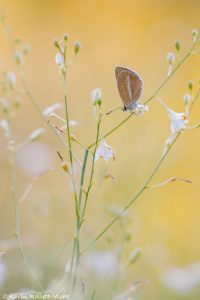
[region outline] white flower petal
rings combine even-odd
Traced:
[[[167,109],[167,110],[169,117],[171,121],[171,130],[173,134],[181,131],[184,129],[185,129],[186,125],[188,122],[188,121],[185,114],[183,113],[179,113],[175,112],[172,110],[168,108]]]
[[[110,159],[115,159],[115,152],[110,145],[109,145],[104,141],[106,140],[101,140],[99,146],[96,151],[95,157],[95,161],[96,161],[100,158],[98,157],[102,157],[106,162]]]
[[[165,286],[181,294],[185,294],[191,292],[200,282],[200,266],[199,262],[197,262],[182,268],[174,266],[169,266],[163,273],[161,277],[161,280]]]
[[[43,114],[43,115],[47,117],[51,115],[50,114],[59,109],[63,106],[62,105],[61,103],[56,103],[54,104],[49,106],[44,109]]]

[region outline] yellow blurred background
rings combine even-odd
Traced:
[[[53,42],[53,38],[60,38],[65,31],[69,34],[69,56],[73,55],[73,43],[78,39],[83,46],[77,58],[68,71],[68,95],[70,118],[77,121],[77,125],[72,131],[86,146],[95,140],[95,122],[90,97],[91,90],[98,87],[102,90],[103,113],[121,105],[115,81],[114,68],[117,64],[127,66],[138,71],[144,79],[144,90],[142,102],[151,95],[167,75],[166,53],[174,50],[174,42],[178,37],[181,41],[181,57],[185,54],[192,42],[191,31],[193,27],[200,28],[200,0],[126,0],[122,1],[60,0],[7,0],[1,1],[14,35],[30,45],[31,50],[24,67],[25,76],[32,93],[42,108],[57,102],[63,102],[63,90],[58,70],[54,59],[56,52]],[[128,211],[129,218],[128,231],[132,238],[126,248],[123,261],[136,246],[142,247],[142,256],[129,270],[122,281],[120,290],[126,289],[128,285],[141,278],[150,278],[150,284],[137,292],[134,299],[169,299],[173,300],[186,299],[196,300],[200,298],[200,290],[198,285],[185,293],[166,287],[162,280],[163,273],[170,266],[183,268],[200,260],[200,241],[199,226],[200,196],[199,155],[200,149],[199,130],[192,130],[184,133],[169,155],[154,179],[153,183],[161,182],[172,176],[191,179],[194,183],[175,182],[158,189],[148,189]],[[61,277],[64,270],[64,263],[69,255],[75,230],[75,219],[71,184],[68,176],[61,170],[56,150],[66,157],[65,150],[48,128],[46,135],[30,149],[20,154],[18,160],[17,194],[21,196],[37,170],[44,163],[55,169],[42,176],[35,184],[33,189],[21,207],[21,224],[22,236],[26,242],[25,252],[39,275],[44,270],[42,279],[47,286],[54,278]],[[102,161],[97,162],[95,175],[96,179],[109,170],[116,178],[116,182],[105,181],[97,183],[93,188],[83,231],[83,244],[86,245],[112,218],[106,211],[107,205],[114,204],[123,207],[127,202],[140,188],[161,156],[164,143],[170,133],[169,118],[161,105],[153,101],[149,105],[149,112],[142,117],[132,118],[123,126],[106,140],[116,151],[116,161],[106,164]],[[1,240],[1,251],[7,251],[3,258],[9,271],[2,287],[2,292],[14,292],[23,287],[30,287],[30,282],[14,247],[9,246],[13,239],[14,223],[13,209],[10,192],[10,170],[7,158],[7,143],[1,131],[0,138],[0,158],[1,178],[0,182]],[[197,85],[197,80],[200,75],[200,56],[196,55],[188,59],[158,95],[174,110],[180,112],[184,110],[182,96],[187,90],[187,83],[191,78]],[[14,119],[14,136],[16,142],[23,141],[34,129],[45,125],[27,98],[22,96],[22,105]],[[2,72],[6,70],[16,71],[9,45],[2,31],[0,37],[0,68]],[[90,251],[115,248],[120,242],[120,226],[116,224]],[[118,111],[104,118],[102,129],[104,134],[125,117],[126,112]],[[200,103],[197,103],[191,117],[190,124],[195,124],[200,118]],[[83,152],[80,147],[75,146],[76,154],[82,159]],[[12,268],[21,270],[21,279],[14,273],[10,274]],[[25,166],[22,158],[26,158]]]

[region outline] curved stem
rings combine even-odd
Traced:
[[[179,63],[178,61],[178,63],[169,76],[167,76],[157,89],[155,91],[144,103],[145,104],[149,103],[160,91],[166,84],[176,72],[187,59],[192,53],[192,52],[195,47],[197,43],[197,42],[192,45],[192,46],[186,54],[182,59]],[[130,115],[123,120],[117,125],[112,129],[105,134],[102,138],[106,138],[118,129],[130,119],[134,114],[135,113],[130,113]],[[95,145],[95,142],[88,146],[89,149]]]
[[[171,145],[169,146],[164,154],[158,162],[157,164],[144,184],[138,192],[127,204],[123,209],[121,213],[111,220],[111,221],[96,237],[92,242],[90,242],[88,246],[83,250],[80,252],[82,253],[84,252],[93,245],[94,245],[96,241],[100,239],[104,234],[106,232],[107,232],[110,227],[120,219],[123,215],[129,208],[139,197],[146,189],[148,185],[152,179],[159,169],[165,159],[169,153],[171,149],[181,135],[181,132],[178,132]],[[197,100],[200,95],[200,89],[199,89],[196,94],[191,104],[189,111],[190,114]]]

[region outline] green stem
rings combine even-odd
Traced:
[[[122,234],[123,234],[121,243],[121,247],[118,252],[117,258],[118,260],[118,264],[114,279],[112,287],[112,293],[114,297],[114,293],[115,294],[118,287],[118,285],[120,277],[121,265],[123,254],[124,252],[127,239],[127,234],[124,227],[124,225],[123,223],[121,224],[122,228]]]
[[[84,217],[88,201],[89,195],[92,185],[93,181],[94,171],[95,160],[96,152],[98,144],[99,138],[100,129],[101,119],[101,114],[100,114],[97,124],[97,132],[96,137],[95,146],[93,154],[92,165],[90,178],[88,188],[86,192],[86,195],[83,209],[81,219],[81,224],[84,220]]]
[[[20,226],[20,218],[19,203],[17,199],[16,186],[17,188],[16,181],[16,171],[15,154],[14,150],[11,150],[10,153],[11,176],[11,182],[12,180],[11,186],[13,203],[14,207],[15,223],[15,235],[17,242],[19,252],[23,262],[27,269],[31,277],[35,283],[41,291],[45,291],[44,290],[40,282],[36,279],[26,258],[22,245],[21,241]]]
[[[76,285],[77,271],[79,263],[80,251],[80,245],[79,240],[81,227],[84,220],[84,217],[88,201],[90,190],[91,190],[94,173],[95,158],[98,142],[100,130],[101,117],[101,113],[99,111],[99,117],[97,122],[97,126],[96,141],[95,148],[93,154],[92,164],[90,178],[87,191],[86,192],[85,200],[82,213],[80,219],[79,227],[77,231],[77,235],[76,239],[74,243],[73,252],[75,252],[75,249],[77,246],[78,250],[78,254],[76,262],[76,268],[74,273],[73,288],[73,292],[74,290]],[[87,160],[89,150],[86,150],[85,153],[84,159],[82,172],[81,179],[81,187],[83,184],[85,175],[85,171]],[[79,200],[79,210],[81,213],[82,196],[82,192],[80,189]]]
[[[30,101],[35,109],[39,114],[44,121],[49,127],[53,132],[64,147],[69,151],[69,148],[67,144],[63,138],[61,136],[53,125],[49,122],[48,123],[48,118],[46,118],[43,114],[43,112],[41,108],[36,101],[30,91],[25,80],[24,75],[21,69],[19,73],[20,76],[23,88],[27,97]],[[80,164],[79,159],[73,154],[74,159]]]
[[[82,169],[81,174],[80,186],[79,197],[79,201],[78,203],[79,207],[79,211],[81,211],[82,195],[84,182],[85,176],[85,174],[87,162],[89,150],[87,149],[86,148],[84,156]],[[76,244],[77,240],[76,237],[74,240],[72,254],[72,261],[74,261],[75,252],[76,248]],[[69,278],[71,278],[72,270],[72,262],[71,264],[69,276]],[[77,232],[77,235],[79,235],[79,229]]]
[[[182,59],[176,66],[173,70],[170,75],[165,78],[165,79],[155,91],[144,103],[145,105],[150,102],[153,98],[157,96],[157,95],[160,91],[166,84],[176,72],[187,59],[191,54],[191,53],[195,47],[197,43],[197,42],[192,45],[192,46],[186,54]],[[134,114],[135,113],[130,113],[128,116],[112,129],[106,133],[103,137],[104,138],[108,137],[110,135],[118,129],[130,119]],[[88,146],[89,149],[95,145],[95,142]]]
[[[154,176],[157,172],[173,146],[181,135],[181,132],[178,132],[176,136],[171,145],[169,146],[164,154],[158,162],[157,164],[146,181],[142,187],[138,192],[127,204],[123,209],[121,213],[114,218],[113,219],[96,237],[86,248],[81,251],[81,253],[85,252],[85,251],[93,245],[94,245],[97,240],[98,240],[103,236],[105,232],[107,232],[110,227],[123,216],[123,215],[132,205],[146,189],[148,185]],[[189,111],[190,114],[192,110],[196,101],[200,95],[200,89],[199,89],[191,104]]]
[[[79,210],[81,210],[82,197],[83,186],[84,182],[85,174],[87,162],[89,151],[87,148],[85,151],[83,162],[83,164],[81,176],[80,186],[82,187],[80,190],[79,195]]]

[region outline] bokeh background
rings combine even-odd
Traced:
[[[144,91],[142,101],[152,94],[166,76],[167,70],[166,53],[174,50],[174,42],[177,37],[182,41],[181,56],[191,47],[192,40],[190,32],[193,27],[200,28],[199,12],[200,8],[200,0],[125,0],[121,1],[61,0],[7,0],[1,1],[14,34],[31,47],[24,69],[29,86],[35,98],[43,109],[55,102],[63,102],[63,92],[58,70],[54,60],[56,50],[52,42],[54,38],[60,38],[63,32],[69,33],[69,56],[73,54],[73,44],[75,40],[80,40],[82,47],[79,55],[68,71],[68,95],[70,110],[70,118],[77,121],[78,125],[72,128],[73,133],[86,145],[92,142],[95,136],[95,122],[90,97],[91,90],[98,87],[102,90],[104,113],[121,104],[115,81],[114,68],[117,64],[128,66],[138,71],[144,79]],[[150,189],[143,194],[128,212],[129,220],[126,229],[132,238],[126,247],[123,258],[124,263],[134,247],[140,246],[142,250],[141,258],[120,277],[119,292],[124,290],[132,283],[140,279],[149,278],[151,283],[136,293],[132,299],[169,299],[174,300],[185,299],[198,300],[200,293],[200,241],[199,228],[200,194],[199,157],[200,145],[198,129],[185,132],[172,151],[153,180],[153,184],[162,181],[172,176],[187,178],[193,180],[192,184],[176,182],[157,189]],[[62,277],[66,262],[70,255],[75,225],[75,219],[71,184],[69,178],[61,169],[56,149],[66,158],[65,150],[48,128],[45,136],[39,141],[24,148],[17,156],[17,194],[21,195],[35,174],[48,167],[55,169],[40,177],[26,200],[21,206],[21,230],[26,254],[34,271],[47,287],[56,279]],[[116,182],[100,181],[93,188],[86,220],[83,231],[83,245],[88,243],[109,221],[112,217],[107,211],[108,205],[116,205],[122,207],[141,186],[148,176],[161,155],[164,143],[170,133],[169,120],[162,106],[152,100],[149,106],[149,111],[144,116],[130,119],[127,123],[106,140],[117,152],[116,161],[106,164],[102,161],[97,162],[95,175],[97,179],[109,170],[116,178]],[[20,260],[13,235],[14,227],[14,215],[10,187],[10,170],[7,157],[7,143],[1,131],[0,138],[0,166],[1,170],[0,191],[1,233],[0,250],[6,252],[1,259],[1,291],[5,293],[18,291],[23,288],[35,288]],[[160,96],[174,111],[183,111],[182,95],[187,91],[187,83],[190,78],[196,82],[200,74],[200,57],[196,55],[188,60],[162,90]],[[14,138],[16,142],[23,141],[34,129],[45,125],[26,97],[22,96],[22,104],[14,120]],[[120,225],[116,224],[89,252],[116,251],[122,240]],[[6,37],[0,32],[0,71],[17,71]],[[104,118],[102,132],[106,132],[125,117],[125,113],[120,110]],[[99,290],[98,299],[102,299],[101,287],[108,288],[108,295],[103,298],[109,300],[109,281],[98,278]],[[191,116],[190,125],[195,124],[200,118],[198,102]],[[74,146],[76,153],[81,159],[83,153],[80,147]],[[87,275],[92,274],[89,268]],[[194,273],[196,279],[192,280]]]

